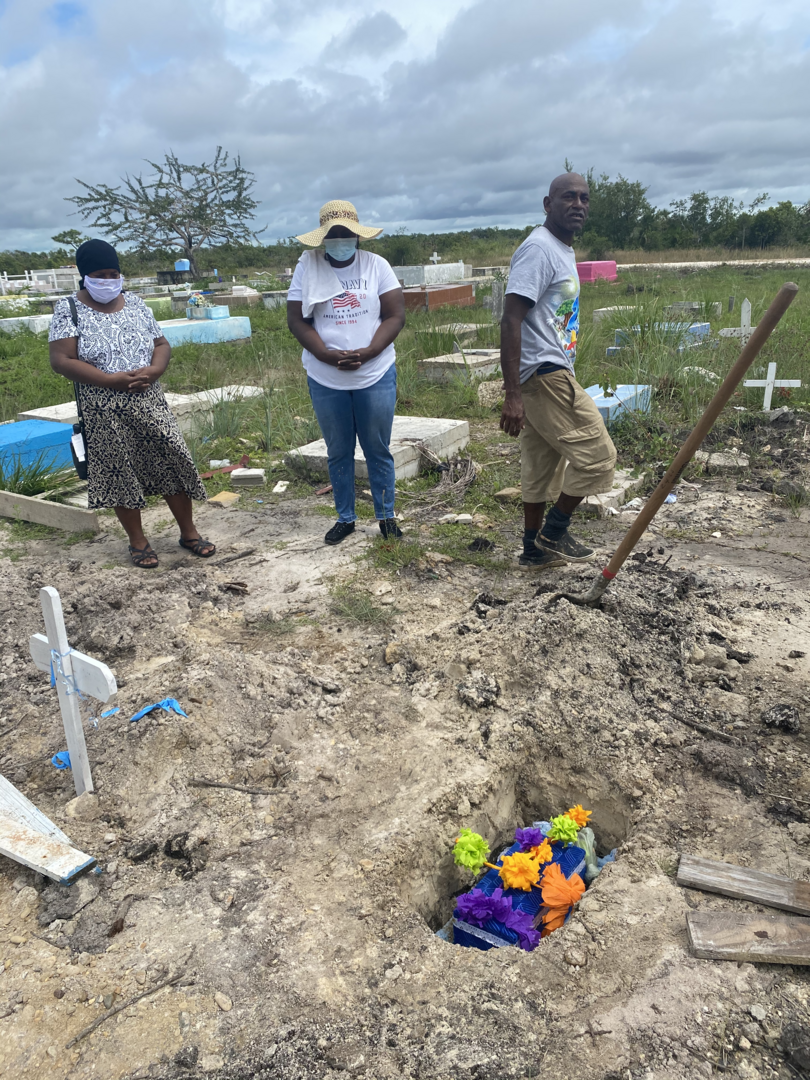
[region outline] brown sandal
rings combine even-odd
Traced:
[[[129,546],[129,550],[132,563],[136,566],[143,569],[150,569],[157,568],[159,564],[157,556],[148,542],[144,548],[140,549]],[[154,559],[154,562],[146,561]]]

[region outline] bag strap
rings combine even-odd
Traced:
[[[68,296],[68,303],[72,321],[77,331],[77,337],[81,335],[78,334],[79,327],[78,318],[78,313],[75,300],[73,296]],[[83,418],[78,388],[78,384],[74,382],[73,385],[75,398],[77,406],[79,421],[83,424]]]

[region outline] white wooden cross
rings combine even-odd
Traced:
[[[774,388],[789,387],[801,387],[802,384],[800,380],[776,380],[776,362],[768,363],[767,376],[765,380],[746,380],[743,385],[746,387],[754,387],[765,388],[763,411],[768,412],[771,410],[772,398]]]
[[[735,337],[740,338],[742,347],[746,345],[756,327],[751,326],[751,302],[746,298],[741,305],[741,326],[738,328],[731,328],[721,329],[718,334],[722,337]]]
[[[440,261],[442,257],[438,255],[437,251],[434,250],[433,254],[430,257],[430,261],[435,265]]]
[[[47,637],[37,633],[30,638],[30,653],[38,669],[52,675],[56,686],[64,727],[74,782],[77,795],[94,791],[79,705],[80,697],[90,697],[102,702],[108,701],[118,690],[114,675],[106,665],[69,647],[60,596],[54,588],[48,586],[39,590]]]

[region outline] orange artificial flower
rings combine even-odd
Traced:
[[[529,853],[517,852],[511,855],[502,856],[502,865],[498,870],[505,887],[530,891],[533,886],[537,885],[541,873],[538,865]]]
[[[545,867],[542,875],[541,886],[543,902],[548,908],[569,908],[579,900],[585,891],[585,885],[581,878],[578,874],[574,874],[567,880],[557,864],[552,863]]]
[[[551,846],[547,840],[544,840],[542,844],[531,849],[530,856],[540,864],[552,862],[553,854]]]
[[[543,917],[544,935],[562,927],[569,911],[585,892],[585,885],[578,874],[574,874],[567,880],[557,864],[552,863],[544,869],[541,881],[542,898],[547,910]]]
[[[574,820],[579,828],[583,828],[588,826],[588,821],[592,815],[591,811],[584,810],[581,804],[577,804],[575,807],[571,808],[567,811],[567,816]]]

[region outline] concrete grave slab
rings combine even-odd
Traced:
[[[241,316],[214,320],[191,320],[184,318],[167,320],[159,323],[164,336],[173,348],[185,344],[213,344],[248,340],[251,336],[251,326],[249,317]]]
[[[430,382],[439,383],[447,383],[457,378],[467,383],[485,378],[490,375],[500,371],[500,349],[466,350],[420,360],[417,365],[419,373]]]
[[[613,316],[617,312],[634,310],[632,305],[616,305],[593,310],[593,324],[596,325],[605,319]]]
[[[190,432],[194,421],[210,411],[213,406],[220,402],[241,400],[259,396],[264,392],[260,387],[236,384],[191,394],[181,394],[165,391],[164,396],[169,407],[177,419],[183,434]],[[38,420],[70,425],[79,421],[75,400],[60,404],[26,411],[18,414],[17,420]]]
[[[5,318],[0,319],[0,332],[12,334],[26,331],[36,334],[49,331],[53,316],[52,314],[41,314],[37,315]]]
[[[395,416],[392,429],[391,450],[394,458],[396,479],[414,478],[420,471],[420,453],[414,443],[421,441],[439,457],[448,458],[465,448],[469,440],[469,425],[466,421],[438,418]],[[317,440],[290,452],[285,459],[290,466],[319,475],[328,476],[327,450],[325,440]],[[355,467],[357,476],[367,478],[368,472],[364,456],[358,442],[355,451]]]
[[[585,390],[594,401],[605,423],[609,427],[616,420],[630,412],[649,412],[651,404],[651,387],[647,385],[621,384],[613,388],[611,395],[607,396],[601,386],[595,385],[589,387]]]
[[[70,448],[71,428],[59,423],[38,419],[28,419],[8,424],[0,425],[0,461],[6,469],[13,468],[17,460],[24,465],[32,464],[40,458],[44,466],[50,469],[68,468],[72,463]]]

